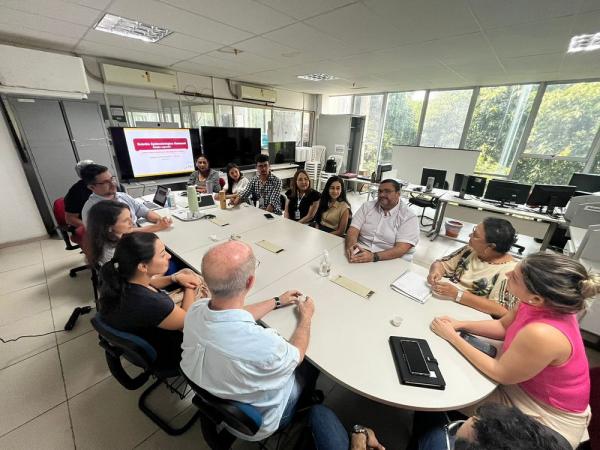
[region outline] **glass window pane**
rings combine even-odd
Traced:
[[[231,105],[219,104],[217,106],[217,126],[226,127],[234,127],[233,116],[233,108]]]
[[[380,141],[380,133],[382,117],[383,101],[383,95],[373,95],[371,96],[356,96],[354,104],[354,114],[361,115],[366,117],[365,130],[363,136],[359,171],[369,176],[376,169],[378,152]]]
[[[303,118],[302,141],[302,146],[309,146],[310,144],[311,124],[311,120],[312,114],[309,112],[304,112],[303,114]]]
[[[269,123],[271,120],[271,110],[263,108],[244,107],[240,106],[234,106],[235,124],[236,127],[256,128],[261,128],[261,146],[264,148],[268,147],[268,133]]]
[[[521,158],[518,162],[514,172],[513,179],[517,180],[521,182],[532,183],[559,184],[568,184],[571,177],[574,172],[581,172],[584,166],[584,162],[533,158]]]
[[[535,84],[524,85],[504,86],[481,88],[479,94],[468,131],[465,146],[467,148],[481,151],[476,167],[476,172],[503,175],[508,175],[517,152],[539,85]]]
[[[177,124],[178,127],[182,127],[179,106],[179,102],[172,100],[164,100],[164,99],[160,101],[163,115],[163,122],[169,122]]]
[[[594,165],[592,166],[591,173],[598,174],[600,174],[600,152],[598,152],[596,156],[596,159]]]
[[[211,104],[191,104],[190,107],[192,127],[197,128],[204,126],[213,126],[215,125],[213,105]]]
[[[591,145],[600,123],[600,81],[591,83],[559,84],[549,85],[546,89],[539,111],[525,149],[525,153],[552,156],[567,156],[584,158],[588,155]]]
[[[431,91],[429,97],[421,140],[420,145],[428,147],[459,148],[461,138],[472,94],[472,89],[467,90]]]
[[[404,145],[415,146],[417,143],[417,132],[423,103],[425,95],[425,91],[393,93],[388,94],[381,157],[381,161],[390,161],[392,153],[392,146],[397,145]]]
[[[302,138],[302,122],[301,124],[302,115],[302,111],[295,111],[273,110],[273,132],[272,141],[275,142],[294,141],[298,145],[300,145]]]
[[[326,114],[351,114],[352,95],[347,96],[336,96],[328,98],[328,105],[326,110]]]

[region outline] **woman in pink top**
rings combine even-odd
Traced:
[[[576,315],[585,308],[585,299],[600,292],[600,278],[596,275],[589,274],[581,264],[563,255],[538,253],[526,258],[507,274],[509,292],[521,300],[517,311],[511,311],[498,320],[476,321],[460,321],[447,317],[435,318],[431,325],[432,330],[450,343],[481,371],[500,385],[489,397],[462,412],[469,413],[482,403],[501,403],[515,406],[528,415],[534,416],[544,424],[563,435],[574,448],[587,436],[587,427],[590,416],[589,400],[590,390],[589,369]],[[500,356],[494,359],[474,348],[460,337],[457,330],[462,330],[483,336],[504,341]]]

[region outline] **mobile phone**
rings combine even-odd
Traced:
[[[495,347],[489,343],[484,341],[469,333],[461,331],[460,336],[471,345],[489,356],[495,358],[497,351],[496,347]]]
[[[400,343],[404,353],[404,357],[408,367],[409,372],[414,375],[420,375],[429,376],[430,372],[426,361],[418,342],[411,340],[401,340]]]
[[[264,216],[265,218],[270,219],[274,219],[274,216],[273,215],[269,213],[265,213]]]

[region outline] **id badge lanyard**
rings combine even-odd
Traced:
[[[297,204],[295,214],[295,220],[300,220],[301,218],[300,205],[301,201],[304,197],[304,194],[302,197],[298,197],[297,200]]]

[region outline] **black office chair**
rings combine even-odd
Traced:
[[[99,335],[99,344],[105,351],[106,360],[112,375],[128,390],[136,390],[145,384],[151,376],[157,379],[143,392],[138,401],[138,406],[142,412],[169,435],[180,435],[189,429],[199,417],[200,411],[193,415],[191,419],[180,428],[172,427],[154,411],[150,409],[146,402],[150,394],[160,385],[164,383],[172,392],[177,394],[182,399],[187,395],[185,379],[179,375],[179,367],[160,367],[157,363],[157,351],[145,339],[130,333],[119,331],[104,322],[101,316],[99,312],[90,320]],[[124,370],[121,358],[125,359],[144,371],[133,378]],[[168,381],[172,377],[178,377],[173,381]]]
[[[430,217],[425,215],[426,208],[438,209],[439,202],[438,198],[431,197],[426,194],[428,193],[420,193],[418,194],[411,194],[408,200],[409,206],[414,205],[422,208],[422,212],[420,216],[420,225],[423,227],[432,227],[434,219]],[[448,189],[448,182],[444,181],[443,189]],[[431,223],[424,223],[426,218]]]
[[[280,200],[282,215],[285,210],[287,197],[285,195],[281,194],[280,196]]]
[[[183,376],[195,394],[193,402],[201,415],[200,420],[203,436],[206,442],[212,450],[229,450],[237,438],[227,431],[222,425],[225,424],[229,427],[247,436],[254,436],[263,424],[263,416],[254,406],[237,401],[222,399],[213,395],[195,384],[181,371]],[[259,442],[258,444],[261,449],[266,449],[265,445]]]

